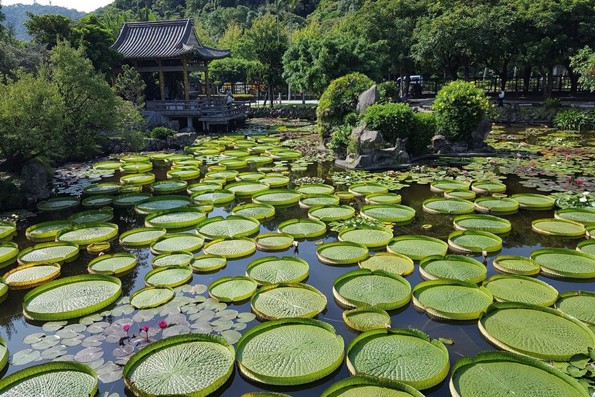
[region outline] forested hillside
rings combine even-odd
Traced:
[[[27,40],[31,37],[27,33],[24,23],[28,18],[27,13],[31,13],[35,15],[55,14],[65,16],[75,21],[85,15],[85,13],[76,10],[58,6],[53,6],[37,4],[23,5],[25,4],[14,4],[16,5],[3,6],[2,11],[5,15],[5,20],[3,23],[4,26],[14,29],[15,35],[19,40]]]

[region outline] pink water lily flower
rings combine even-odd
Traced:
[[[147,325],[143,325],[140,329],[145,332],[148,332],[149,328],[149,326]]]
[[[168,326],[167,322],[163,320],[158,323],[159,328],[164,329]]]
[[[124,324],[122,327],[123,330],[127,332],[129,331],[130,327],[130,325],[128,324]]]

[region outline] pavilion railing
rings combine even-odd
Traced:
[[[242,103],[235,103],[227,104],[217,98],[209,100],[204,99],[187,101],[181,100],[155,100],[146,102],[146,110],[175,115],[176,113],[182,115],[191,115],[198,118],[211,117],[227,117],[238,116],[246,113],[247,109],[246,105]]]

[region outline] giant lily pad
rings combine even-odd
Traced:
[[[365,202],[368,204],[400,204],[402,199],[401,195],[394,193],[373,193],[365,196]]]
[[[188,266],[169,266],[167,267],[162,267],[152,270],[145,275],[145,282],[147,286],[164,286],[172,288],[188,283],[192,278],[193,274],[192,269]]]
[[[116,196],[113,200],[113,205],[116,207],[133,207],[138,204],[145,202],[152,198],[152,194],[148,193],[129,193]]]
[[[203,249],[206,254],[219,256],[230,259],[240,258],[248,256],[252,254],[256,251],[256,244],[253,239],[245,238],[238,238],[240,239],[220,240],[214,240],[205,245]]]
[[[497,302],[516,302],[533,304],[546,306],[550,306],[554,304],[558,297],[558,291],[550,285],[540,280],[530,277],[514,275],[494,275],[484,285],[492,294]]]
[[[83,193],[87,195],[109,195],[114,194],[118,192],[120,188],[120,184],[111,182],[104,183],[98,183],[89,185],[83,188]]]
[[[85,207],[90,208],[99,208],[109,206],[113,203],[114,196],[110,195],[93,195],[82,200],[81,204]]]
[[[251,302],[252,311],[260,317],[267,320],[273,320],[283,318],[311,318],[315,316],[326,308],[327,300],[324,294],[323,294],[315,288],[305,284],[283,284],[273,284],[261,287],[252,297]]]
[[[374,204],[372,205],[363,205],[360,212],[362,216],[382,222],[387,223],[404,223],[412,220],[415,216],[415,209],[399,204]]]
[[[158,307],[163,305],[173,299],[175,295],[174,291],[170,287],[162,286],[156,287],[147,287],[133,293],[130,297],[130,304],[137,309],[145,309]]]
[[[508,255],[501,255],[494,259],[493,265],[495,269],[501,272],[513,274],[530,276],[537,275],[540,271],[540,267],[533,259],[520,256]]]
[[[434,318],[446,320],[469,320],[478,319],[487,309],[493,300],[492,294],[485,287],[479,287],[475,284],[461,281],[451,280],[432,280],[419,283],[413,290],[413,302],[416,308],[424,311],[430,316]]]
[[[509,220],[491,215],[462,215],[454,218],[453,223],[457,230],[464,230],[483,231],[498,234],[503,234],[511,231],[511,224]]]
[[[287,256],[283,257],[276,257],[272,256],[258,259],[250,263],[246,268],[246,274],[260,284],[293,283],[297,283],[307,279],[309,272],[309,263],[300,258]]]
[[[226,185],[226,189],[234,193],[236,197],[241,198],[246,198],[251,197],[256,194],[268,191],[270,188],[269,186],[263,183],[255,182],[238,182]]]
[[[349,228],[341,231],[338,236],[339,240],[361,244],[369,248],[377,248],[386,246],[393,236],[393,232],[382,227],[360,227],[358,228]]]
[[[179,251],[181,252],[168,253],[162,254],[152,259],[152,266],[155,268],[159,267],[180,266],[188,266],[194,259],[193,253],[189,252]]]
[[[482,197],[475,200],[475,209],[479,212],[483,213],[500,214],[504,215],[508,214],[512,214],[517,212],[519,207],[519,203],[517,201],[510,198],[497,197],[491,196]]]
[[[68,217],[68,221],[74,224],[82,224],[95,223],[108,222],[113,219],[113,211],[110,207],[97,210],[89,210],[76,213]]]
[[[465,231],[455,231],[449,235],[448,244],[452,251],[460,253],[481,253],[485,252],[490,253],[496,252],[502,249],[502,239],[493,233],[480,231],[463,230]]]
[[[329,375],[341,365],[344,355],[344,343],[342,337],[336,334],[334,328],[327,324],[316,320],[295,318],[269,321],[254,327],[245,333],[237,344],[237,360],[240,371],[247,377],[258,382],[276,385],[298,385],[310,383]]]
[[[216,255],[199,255],[194,258],[190,265],[193,271],[200,272],[209,272],[217,270],[222,268],[226,266],[227,261],[225,257],[220,256]]]
[[[595,307],[595,292],[587,291],[571,291],[569,292],[561,293],[557,302],[556,303],[556,307],[563,312],[574,317],[591,326],[591,327],[595,326],[595,311],[593,311],[593,307]]]
[[[308,209],[314,207],[321,206],[325,206],[332,205],[330,206],[338,205],[340,201],[339,197],[332,195],[328,194],[326,195],[315,195],[303,198],[299,202],[300,207]]]
[[[287,221],[281,222],[278,227],[279,232],[287,234],[299,239],[320,237],[326,233],[327,229],[326,224],[321,221],[310,219],[291,219]]]
[[[120,235],[119,241],[121,245],[131,247],[138,247],[147,246],[156,241],[167,233],[166,229],[160,228],[136,228],[125,232]]]
[[[155,175],[152,173],[140,173],[136,174],[131,174],[120,177],[120,183],[124,185],[147,185],[153,183],[155,180]]]
[[[93,243],[109,241],[117,237],[118,233],[118,225],[111,223],[90,223],[88,224],[80,224],[63,229],[57,234],[56,239],[57,241],[73,243],[83,247]]]
[[[11,239],[12,237],[16,232],[16,224],[13,222],[4,221],[0,221],[0,241],[8,239]]]
[[[45,212],[49,212],[60,211],[70,209],[77,207],[80,203],[79,199],[72,197],[58,197],[37,203],[38,210]]]
[[[388,252],[405,255],[413,260],[420,260],[430,256],[438,255],[445,256],[448,250],[448,244],[441,240],[430,237],[418,235],[404,235],[393,238],[387,245]]]
[[[386,310],[391,310],[399,308],[407,304],[411,298],[411,286],[405,279],[400,276],[380,271],[373,271],[365,269],[359,269],[343,274],[336,279],[333,286],[333,294],[336,300],[343,306],[349,308],[353,308],[365,306],[372,306]]]
[[[257,283],[249,277],[237,276],[239,277],[224,277],[214,281],[208,288],[209,294],[210,295],[222,302],[239,302],[250,298],[255,292],[257,287]]]
[[[373,271],[380,270],[385,271],[385,272],[402,276],[408,275],[412,273],[414,269],[414,263],[412,259],[404,255],[384,252],[379,252],[358,264],[361,269],[368,269]]]
[[[275,207],[267,204],[261,204],[249,203],[236,206],[232,210],[232,214],[242,216],[251,217],[260,221],[270,219],[274,217],[276,212]]]
[[[368,258],[369,255],[368,248],[364,245],[351,242],[337,242],[325,243],[319,246],[316,251],[319,261],[326,264],[335,265],[343,265],[357,263]]]
[[[541,272],[548,276],[559,278],[569,278],[586,279],[595,278],[595,256],[569,249],[554,249],[545,248],[531,252],[531,257],[541,268]]]
[[[201,222],[206,219],[206,214],[197,208],[192,208],[181,208],[172,210],[160,211],[149,214],[145,218],[145,225],[148,227],[153,227],[169,229],[182,229],[194,227]]]
[[[186,207],[192,203],[191,199],[185,196],[177,195],[165,195],[163,196],[153,197],[147,200],[141,202],[134,205],[135,211],[140,214],[147,214],[160,211],[171,210]]]
[[[422,277],[428,280],[434,280],[438,279],[468,281],[466,282],[477,283],[482,282],[487,277],[487,269],[482,263],[474,259],[465,256],[457,255],[447,255],[443,257],[439,256],[434,256],[428,257],[420,261],[420,273]]]
[[[74,260],[78,257],[79,249],[77,244],[65,242],[51,242],[49,243],[42,243],[25,249],[20,252],[18,256],[18,262],[21,264],[27,264],[56,263],[69,262]]]
[[[364,376],[354,376],[339,381],[333,384],[322,393],[320,397],[360,397],[371,396],[394,397],[425,397],[421,393],[414,388],[401,382],[392,381]]]
[[[317,219],[326,222],[330,222],[344,220],[349,219],[353,217],[355,213],[355,209],[353,207],[346,205],[341,206],[339,205],[328,205],[324,206],[318,206],[310,208],[308,212],[308,216],[313,219]]]
[[[376,329],[385,329],[390,327],[391,321],[390,315],[385,310],[373,307],[364,306],[359,308],[344,311],[342,316],[345,323],[351,328],[360,332],[364,332]]]
[[[439,180],[431,182],[430,187],[431,191],[437,193],[444,193],[445,191],[456,190],[468,190],[470,186],[470,183],[465,181],[449,180]]]
[[[60,220],[56,221],[48,221],[39,223],[31,226],[27,228],[25,234],[27,239],[36,243],[54,241],[57,234],[62,230],[70,226],[71,222],[67,220]]]
[[[551,197],[545,195],[537,194],[516,194],[511,196],[511,198],[519,203],[519,208],[523,209],[532,210],[548,210],[554,208],[555,200]]]
[[[188,182],[183,180],[168,180],[155,182],[151,185],[151,190],[156,194],[169,194],[178,193],[183,191],[187,188]]]
[[[267,204],[274,206],[283,206],[290,205],[298,203],[302,196],[302,194],[294,190],[282,189],[271,189],[271,190],[256,194],[252,196],[252,200],[254,203]]]
[[[483,194],[504,193],[506,190],[506,185],[502,183],[493,181],[477,181],[472,184],[471,187],[472,190],[478,193]]]
[[[115,276],[119,276],[125,274],[134,268],[138,262],[135,255],[126,253],[120,253],[112,255],[102,255],[88,263],[88,272],[94,274],[102,274]]]
[[[558,219],[573,221],[582,224],[586,226],[591,226],[595,225],[595,209],[579,208],[581,209],[571,208],[567,209],[563,209],[556,211],[555,216]]]
[[[151,251],[156,254],[161,254],[179,251],[196,252],[204,245],[204,238],[200,235],[185,233],[169,233],[164,235],[152,243],[151,244]]]
[[[463,214],[468,214],[474,212],[474,206],[473,202],[466,200],[454,198],[451,199],[439,197],[435,197],[423,201],[423,207],[424,211],[433,214],[452,214],[456,215]]]
[[[595,256],[595,240],[590,240],[582,241],[577,244],[577,251],[578,251],[589,254]]]
[[[282,233],[265,233],[257,236],[255,240],[259,250],[268,251],[276,251],[285,250],[290,247],[294,244],[294,237],[288,234]]]
[[[14,289],[25,289],[32,288],[54,279],[60,275],[61,268],[59,264],[47,264],[43,265],[33,264],[26,264],[13,269],[6,273],[3,277],[9,288]]]
[[[299,187],[296,190],[305,196],[329,195],[334,193],[334,187],[329,185],[323,184],[304,184]]]
[[[359,197],[364,196],[375,193],[388,193],[388,187],[380,183],[370,182],[362,182],[360,183],[356,183],[352,184],[349,188],[349,192],[353,193],[354,195]]]
[[[12,242],[0,242],[0,268],[8,266],[14,263],[18,255],[20,258],[19,252],[19,248],[17,244]]]
[[[532,230],[538,233],[553,236],[570,237],[574,237],[576,238],[584,236],[585,232],[585,226],[580,223],[563,219],[543,218],[544,219],[539,219],[532,222]]]
[[[234,238],[251,236],[259,232],[260,224],[256,219],[248,217],[235,215],[231,215],[226,218],[222,217],[222,216],[210,218],[200,223],[197,227],[197,231],[202,235],[209,239]]]

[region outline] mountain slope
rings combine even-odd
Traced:
[[[13,5],[2,6],[2,11],[5,15],[5,20],[2,24],[8,27],[13,27],[17,38],[20,40],[30,40],[23,23],[28,19],[27,12],[30,12],[35,15],[56,14],[62,15],[70,18],[74,20],[78,19],[85,15],[85,13],[76,10],[58,6],[54,6],[35,4],[30,5],[18,4]]]

